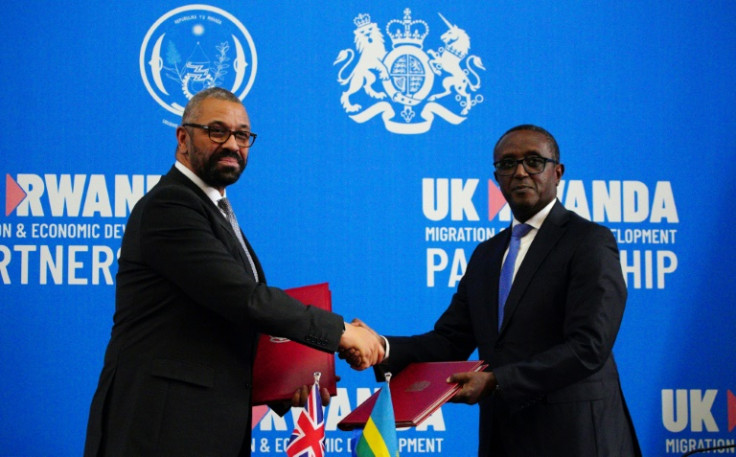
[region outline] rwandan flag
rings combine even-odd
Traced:
[[[387,381],[385,386],[381,390],[368,420],[360,438],[355,446],[353,455],[356,457],[399,457],[395,421],[389,385],[390,374],[387,373]]]

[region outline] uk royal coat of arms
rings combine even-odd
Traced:
[[[338,73],[338,82],[345,87],[340,99],[343,108],[354,121],[362,123],[380,115],[387,130],[400,134],[419,134],[427,132],[436,116],[456,125],[465,120],[473,107],[484,100],[478,91],[482,83],[478,71],[485,69],[479,56],[469,54],[470,38],[467,32],[437,13],[448,29],[439,37],[444,45],[435,50],[424,50],[424,43],[430,29],[426,21],[412,19],[410,9],[404,9],[403,20],[393,19],[386,24],[385,31],[391,41],[391,50],[387,51],[383,33],[376,23],[371,21],[370,15],[362,13],[354,18],[354,37],[355,49],[342,49],[333,65],[341,64]]]

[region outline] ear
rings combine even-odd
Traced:
[[[564,164],[561,163],[556,165],[556,172],[557,184],[559,184],[561,178],[564,174],[565,168]]]
[[[177,146],[177,153],[187,154],[188,152],[186,141],[188,136],[189,136],[189,132],[183,127],[179,126],[176,130]]]

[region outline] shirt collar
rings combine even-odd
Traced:
[[[198,176],[194,172],[188,168],[183,164],[177,160],[175,163],[175,167],[183,174],[199,187],[213,202],[216,206],[218,201],[227,195],[221,195],[219,191],[213,187],[208,185]]]
[[[549,214],[557,199],[555,198],[547,205],[530,218],[525,223],[529,225],[533,228],[537,230],[541,227],[546,218]],[[512,227],[516,225],[522,223],[514,217],[512,223]]]

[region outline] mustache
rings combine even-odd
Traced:
[[[214,154],[213,153],[210,159],[211,163],[217,163],[220,159],[225,158],[233,158],[237,161],[241,168],[241,169],[245,167],[245,162],[244,158],[240,154],[235,151],[224,149]]]

